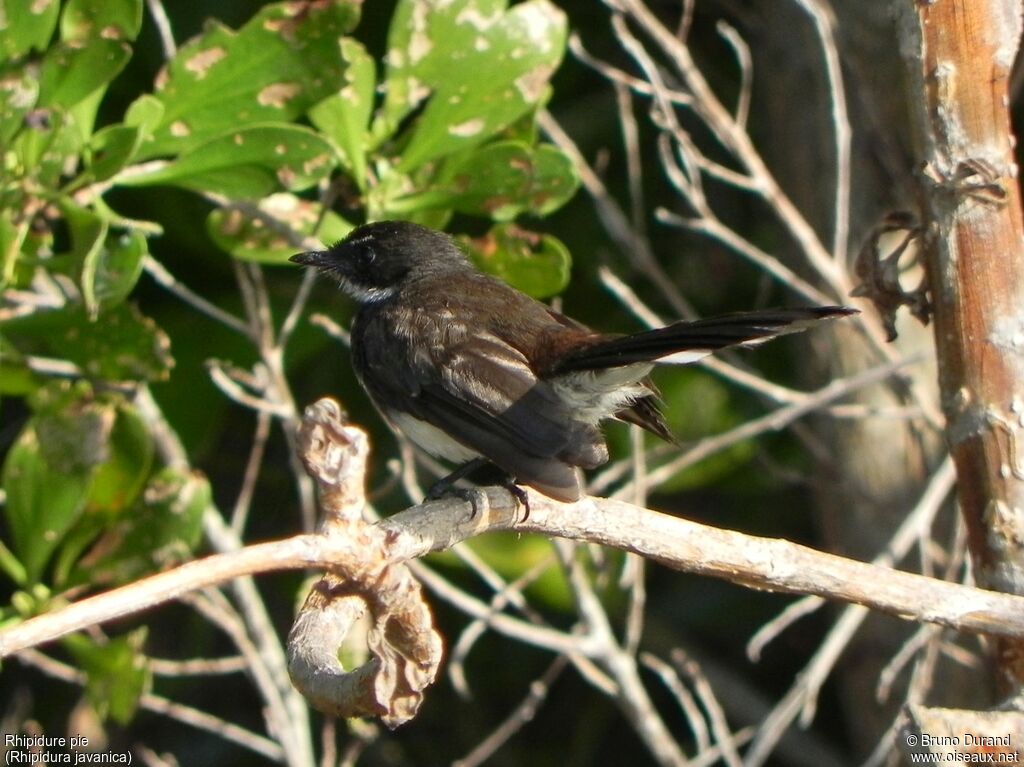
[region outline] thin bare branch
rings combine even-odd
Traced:
[[[715,218],[704,217],[696,218],[684,218],[664,209],[659,209],[655,214],[661,222],[704,234],[721,243],[737,254],[753,263],[775,279],[782,285],[790,289],[804,299],[816,304],[827,305],[833,303],[833,299],[803,279],[773,256],[757,247],[738,233]]]
[[[223,394],[236,403],[259,413],[263,413],[281,418],[286,418],[291,414],[286,405],[269,400],[261,396],[253,394],[245,390],[229,367],[219,360],[211,360],[206,364],[212,381]]]
[[[538,123],[551,140],[571,158],[579,173],[584,187],[594,200],[602,224],[619,247],[662,293],[676,312],[683,317],[696,317],[691,305],[682,297],[677,287],[667,275],[643,240],[635,236],[628,219],[616,201],[611,197],[603,183],[584,158],[575,143],[547,111],[538,113]]]
[[[586,51],[578,34],[572,33],[569,38],[569,47],[571,51],[580,61],[598,72],[612,83],[625,86],[635,93],[646,96],[654,96],[654,88],[645,80],[634,76],[622,70],[596,58]],[[685,106],[691,102],[690,95],[676,91],[670,90],[666,94],[667,98],[674,104]]]
[[[146,0],[147,7],[152,17],[160,38],[164,59],[169,60],[175,56],[176,52],[176,46],[170,21],[163,5],[162,0]]]
[[[227,674],[245,672],[248,664],[243,656],[232,656],[216,658],[199,658],[188,660],[172,660],[157,658],[150,655],[148,659],[148,664],[153,673],[160,676],[197,676]]]
[[[493,614],[501,613],[509,604],[514,604],[525,612],[529,620],[538,625],[543,625],[543,620],[528,604],[522,594],[523,589],[534,583],[540,576],[554,564],[554,558],[549,556],[542,559],[529,568],[512,582],[500,585],[490,602]],[[448,672],[454,688],[465,698],[470,697],[470,688],[465,672],[465,662],[476,641],[488,630],[490,622],[488,618],[475,618],[464,629],[450,652]],[[464,555],[469,547],[458,546],[452,550],[462,550]]]
[[[229,328],[249,338],[252,337],[250,327],[243,321],[222,309],[193,291],[175,278],[159,261],[147,254],[143,260],[143,267],[153,280],[187,304],[201,313],[219,322]]]
[[[695,741],[697,752],[702,754],[712,748],[712,743],[710,730],[703,714],[693,694],[686,688],[674,667],[651,653],[646,652],[639,654],[639,659],[643,665],[657,674],[665,686],[675,699],[688,722]]]
[[[497,752],[499,748],[531,721],[546,698],[552,685],[568,664],[565,656],[559,656],[549,666],[542,676],[531,683],[527,695],[501,725],[471,751],[467,756],[452,763],[452,767],[476,767],[486,761]]]
[[[189,593],[182,596],[182,601],[188,604],[208,621],[226,634],[246,659],[249,673],[263,701],[262,712],[269,732],[287,734],[289,714],[284,691],[276,684],[271,669],[263,659],[244,622],[225,596],[215,589],[207,589],[202,593]]]
[[[846,265],[850,224],[851,154],[852,131],[849,120],[842,69],[834,29],[834,15],[826,0],[793,0],[811,19],[821,44],[832,114],[835,161],[835,198],[833,210],[833,232],[832,255],[837,264]]]
[[[917,504],[906,516],[883,552],[873,560],[873,564],[890,567],[901,561],[909,552],[924,530],[931,526],[933,520],[954,486],[956,478],[951,460],[947,457],[930,479]],[[752,660],[758,660],[766,645],[798,619],[812,613],[825,603],[818,597],[805,597],[789,606],[778,616],[760,629],[748,642],[747,653]]]
[[[256,415],[256,425],[248,459],[240,488],[231,517],[231,526],[237,535],[241,535],[245,528],[255,492],[257,482],[263,462],[272,420],[270,414],[259,410]]]
[[[747,134],[720,102],[691,56],[688,48],[664,26],[641,0],[606,0],[606,4],[625,14],[642,28],[664,52],[678,71],[694,98],[694,108],[711,128],[714,134],[745,168],[749,175],[759,180],[761,193],[800,246],[808,261],[833,290],[836,297],[845,297],[853,287],[845,270],[836,265],[810,225],[779,186],[760,156]]]
[[[734,27],[723,20],[719,20],[716,26],[718,33],[731,47],[736,58],[740,73],[740,82],[739,93],[734,113],[734,118],[738,126],[746,130],[752,93],[753,74],[752,69],[752,59],[749,47]]]
[[[738,745],[726,719],[724,711],[719,703],[709,682],[698,664],[677,647],[671,653],[672,662],[678,671],[688,677],[707,715],[716,744],[721,750],[721,757],[724,763],[730,767],[741,767],[742,761],[738,752]]]
[[[593,641],[595,658],[608,672],[619,688],[614,700],[658,763],[680,767],[687,762],[682,749],[657,711],[641,680],[636,657],[620,646],[616,639],[606,612],[579,560],[575,555],[576,546],[564,541],[556,541],[556,545],[564,559],[580,615],[586,628],[584,634]]]
[[[283,647],[256,586],[251,578],[244,577],[233,580],[232,591],[252,641],[259,650],[257,661],[265,666],[286,707],[287,715],[284,729],[277,735],[284,745],[289,765],[299,767],[311,764],[313,759],[308,706],[290,681]],[[185,472],[191,470],[186,452],[177,434],[167,421],[148,386],[140,386],[135,398],[135,404],[140,415],[146,422],[161,461],[166,465]],[[219,510],[212,503],[203,513],[203,532],[213,550],[220,552],[231,552],[241,549],[242,543],[227,523]]]

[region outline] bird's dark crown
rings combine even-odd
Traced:
[[[290,260],[296,263],[317,268],[321,272],[338,280],[343,290],[361,302],[376,302],[390,297],[401,284],[409,278],[445,269],[464,268],[469,265],[463,253],[449,236],[414,223],[403,221],[380,221],[357,227],[344,239],[323,251],[313,251],[294,255]]]

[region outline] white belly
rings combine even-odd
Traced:
[[[439,457],[454,463],[465,463],[481,456],[479,453],[455,440],[440,429],[407,413],[390,412],[389,419],[393,425],[418,446],[432,456]]]

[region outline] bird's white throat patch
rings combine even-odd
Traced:
[[[347,277],[336,275],[341,289],[355,300],[361,303],[377,303],[385,300],[391,297],[395,294],[396,288],[392,286],[386,287],[367,287],[358,285],[354,283]]]

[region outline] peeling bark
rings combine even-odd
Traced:
[[[1020,442],[1024,428],[1024,230],[1009,114],[1009,78],[1020,39],[1022,3],[1018,0],[944,0],[930,3],[900,0],[901,45],[911,73],[911,92],[920,94],[914,116],[918,150],[923,161],[920,207],[927,227],[925,254],[933,305],[942,405],[947,420],[946,437],[957,468],[959,500],[967,528],[975,575],[981,586],[1024,595],[1024,446]],[[1017,641],[999,640],[996,655],[1003,693],[1018,691],[1024,679],[1024,645]]]

